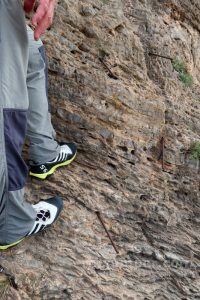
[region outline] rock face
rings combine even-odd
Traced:
[[[55,175],[45,182],[29,181],[26,190],[27,199],[31,202],[57,194],[61,195],[66,203],[61,217],[53,227],[39,236],[28,239],[12,250],[0,253],[0,262],[13,274],[18,285],[18,292],[12,288],[2,292],[5,299],[17,299],[122,300],[191,300],[200,298],[200,245],[199,164],[191,159],[190,149],[193,142],[199,140],[200,126],[200,5],[198,0],[83,0],[63,0],[59,3],[54,26],[44,38],[49,58],[49,68],[50,82],[49,89],[53,121],[60,140],[71,140],[76,142],[79,150],[76,161],[67,168],[59,170]],[[191,87],[186,87],[173,67],[172,60],[177,57],[181,59],[192,76],[194,82]],[[116,254],[95,212],[100,211],[120,253]],[[158,54],[169,58],[159,57],[151,54]]]

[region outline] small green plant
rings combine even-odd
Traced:
[[[191,151],[191,159],[196,160],[200,160],[200,142],[197,142],[192,146]]]
[[[182,62],[179,58],[175,58],[177,59],[172,60],[172,64],[175,70],[179,73],[179,77],[180,81],[182,81],[185,86],[190,87],[192,86],[193,82],[193,78],[191,74],[189,74],[185,65],[184,62]]]
[[[101,0],[104,4],[108,4],[109,2],[109,0]]]

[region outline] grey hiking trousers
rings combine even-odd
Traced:
[[[27,131],[30,142],[30,158],[36,162],[45,162],[56,157],[59,151],[59,147],[53,137],[53,129],[48,111],[47,96],[45,86],[45,64],[41,42],[34,43],[32,32],[29,30],[28,36],[24,14],[20,0],[0,0],[0,245],[7,245],[13,243],[22,238],[30,231],[34,223],[37,214],[30,204],[24,201],[23,190],[27,175],[27,167],[21,156],[22,148]]]
[[[54,140],[55,136],[55,132],[53,127],[51,123],[51,116],[49,112],[49,108],[47,96],[48,94],[48,76],[47,61],[43,44],[41,40],[35,41],[32,29],[28,25],[27,27],[29,46],[28,72],[27,75],[27,84],[29,100],[28,119],[27,137],[30,142],[29,155],[29,159],[35,163],[40,164],[48,161],[54,159],[58,155],[60,151],[60,147],[56,141]]]

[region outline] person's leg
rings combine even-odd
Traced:
[[[25,236],[32,229],[36,216],[36,212],[32,206],[24,201],[23,194],[23,188],[26,180],[27,172],[27,168],[21,157],[21,151],[25,136],[28,104],[28,99],[26,83],[26,77],[28,57],[28,43],[24,15],[20,1],[6,0],[1,0],[0,3],[0,91],[0,245],[5,245],[14,243]]]
[[[60,151],[60,147],[54,138],[55,134],[51,121],[51,117],[48,109],[47,88],[48,81],[47,76],[47,70],[45,52],[43,44],[41,40],[35,41],[32,29],[28,25],[27,27],[29,46],[28,73],[27,74],[27,84],[29,100],[28,120],[27,135],[30,142],[29,151],[29,159],[35,163],[33,164],[40,164],[53,159],[58,155]]]
[[[40,201],[35,205],[30,205],[24,201],[23,190],[27,174],[27,168],[21,156],[22,147],[26,131],[28,100],[26,82],[28,58],[28,42],[24,14],[20,0],[0,0],[0,250],[6,249],[17,244],[27,236],[33,235],[43,230],[57,219],[63,207],[63,201],[58,197],[54,197],[46,200]]]
[[[29,57],[27,79],[27,85],[29,97],[28,127],[27,136],[30,142],[29,157],[30,175],[41,179],[45,179],[49,175],[53,173],[58,167],[65,166],[72,162],[76,155],[76,145],[73,143],[66,143],[58,144],[55,140],[55,133],[51,121],[51,117],[48,108],[48,70],[44,46],[41,40],[35,41],[32,29],[27,25],[29,44]]]

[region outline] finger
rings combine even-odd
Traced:
[[[52,23],[52,18],[50,16],[46,15],[45,18],[44,17],[36,27],[34,31],[34,36],[35,40],[38,40],[42,34],[44,34],[47,28],[49,28],[49,27]]]
[[[31,12],[34,6],[35,0],[25,0],[24,3],[24,9],[27,13]]]
[[[36,11],[36,12],[33,17],[32,20],[33,25],[35,26],[40,23],[48,11],[49,7],[49,0],[40,0],[40,3]]]

